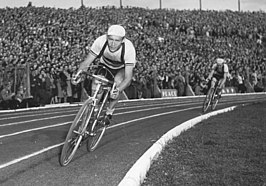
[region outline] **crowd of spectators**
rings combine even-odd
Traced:
[[[25,7],[0,9],[0,66],[1,70],[0,79],[0,88],[2,92],[13,82],[9,78],[5,78],[8,73],[12,73],[16,67],[26,67],[26,64],[30,66],[30,81],[32,101],[32,105],[43,105],[51,103],[72,102],[79,101],[90,92],[88,86],[90,82],[89,78],[81,84],[75,86],[70,83],[71,76],[77,69],[80,62],[84,60],[89,51],[89,47],[96,38],[105,33],[110,24],[121,24],[126,28],[127,36],[133,43],[137,52],[137,62],[132,83],[126,91],[128,98],[147,98],[160,96],[160,89],[176,89],[179,97],[186,95],[186,86],[190,86],[196,95],[203,94],[201,83],[208,74],[215,58],[222,57],[226,59],[229,67],[230,75],[227,82],[227,86],[234,86],[238,92],[247,92],[249,83],[253,91],[265,91],[266,83],[266,55],[264,43],[266,32],[265,12],[212,11],[161,9],[154,10],[132,7],[117,8],[112,7],[69,9],[61,9],[29,6]],[[13,92],[19,92],[18,88],[23,91],[26,85],[22,83],[13,88]],[[21,100],[16,96],[12,95],[8,100]]]

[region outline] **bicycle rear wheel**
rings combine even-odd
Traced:
[[[105,126],[100,123],[102,121],[94,121],[96,122],[93,127],[95,127],[92,130],[94,134],[94,136],[90,136],[87,142],[87,150],[90,152],[94,151],[98,145],[104,134],[106,129],[106,126]]]
[[[61,166],[65,166],[68,165],[73,158],[77,150],[80,145],[82,140],[86,133],[85,134],[86,130],[83,128],[87,126],[86,123],[89,122],[90,113],[92,108],[92,103],[91,105],[92,100],[89,99],[83,104],[75,118],[69,130],[64,144],[61,153],[60,158],[60,162]]]
[[[211,107],[213,111],[215,109],[217,104],[218,104],[219,99],[215,97],[216,98],[213,98],[212,103],[212,107]]]
[[[95,135],[90,136],[87,142],[87,150],[90,152],[95,150],[103,136],[105,132],[106,128],[106,127],[103,123],[104,117],[102,112],[107,103],[109,92],[105,92],[103,100],[101,104],[99,104],[99,110],[95,120],[94,121],[91,127],[91,129],[90,131]],[[98,119],[101,118],[103,119]]]

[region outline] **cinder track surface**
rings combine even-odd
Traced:
[[[117,107],[112,125],[108,128],[102,140],[97,148],[94,152],[87,152],[85,144],[79,148],[72,162],[66,167],[61,167],[59,163],[59,155],[68,130],[80,106],[81,105],[74,105],[63,107],[47,108],[26,110],[13,112],[0,112],[0,185],[45,185],[53,186],[65,185],[115,186],[121,181],[126,173],[141,155],[166,132],[178,125],[201,114],[202,104],[204,96],[198,97],[188,97],[172,99],[136,100],[125,102],[120,102]],[[216,109],[216,110],[235,105],[240,105],[265,100],[266,94],[247,94],[241,95],[223,96]]]

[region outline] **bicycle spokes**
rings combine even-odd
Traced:
[[[90,99],[84,103],[84,104],[80,109],[69,130],[64,144],[62,150],[60,158],[60,165],[65,166],[70,163],[70,162],[73,158],[77,150],[81,145],[82,140],[86,137],[87,132],[86,129],[91,116],[91,111],[92,107]]]
[[[103,136],[104,133],[106,129],[106,126],[102,126],[98,123],[94,128],[94,132],[95,136],[94,136],[87,141],[87,150],[90,151],[94,151],[98,145],[100,141]]]
[[[202,112],[205,113],[208,109],[210,105],[213,95],[213,90],[211,87],[207,94],[205,98],[203,103]]]

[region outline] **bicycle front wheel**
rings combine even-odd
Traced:
[[[92,100],[89,99],[83,104],[75,118],[69,130],[65,141],[61,152],[60,158],[60,162],[61,166],[65,166],[68,165],[73,158],[77,150],[80,145],[82,140],[86,134],[86,129],[83,129],[87,126],[86,122],[88,122],[90,118],[90,114],[92,107],[92,103],[91,105]]]
[[[210,105],[212,97],[213,91],[213,90],[211,87],[207,94],[205,98],[203,103],[202,112],[205,113],[208,109]]]
[[[215,109],[217,105],[219,100],[218,95],[214,96],[214,97],[211,104],[211,109],[214,110],[215,110]]]

